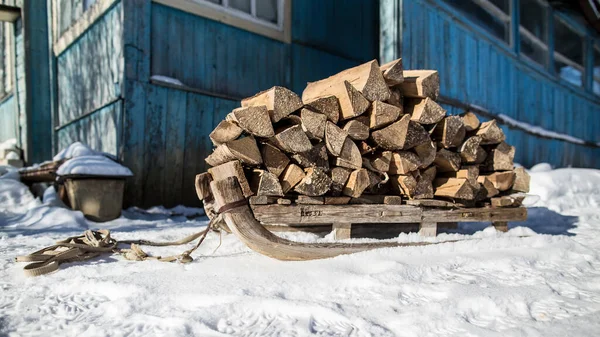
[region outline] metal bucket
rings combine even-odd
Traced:
[[[96,222],[103,222],[117,219],[121,214],[125,182],[125,179],[121,177],[89,177],[81,178],[71,177],[65,179],[64,182],[72,209],[81,211],[89,219]]]

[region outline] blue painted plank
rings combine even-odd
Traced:
[[[164,171],[167,164],[165,159],[166,141],[166,136],[167,96],[169,92],[168,88],[156,86],[148,86],[148,91],[146,112],[145,116],[144,159],[145,174],[144,185],[143,205],[147,207],[157,205],[161,205],[164,201],[165,192],[164,185]]]
[[[166,111],[166,146],[164,152],[165,157],[164,184],[164,200],[163,204],[167,207],[172,207],[181,204],[183,200],[182,192],[183,184],[183,174],[186,128],[186,93],[182,91],[172,89],[168,91]]]

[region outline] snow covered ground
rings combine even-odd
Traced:
[[[580,169],[549,170],[548,165],[539,165],[532,170],[532,194],[539,196],[537,203],[530,209],[528,222],[511,224],[509,233],[500,233],[485,224],[462,225],[453,233],[441,234],[433,240],[460,239],[465,241],[431,246],[383,249],[325,260],[301,262],[280,262],[250,251],[232,235],[224,235],[220,248],[218,235],[211,234],[197,252],[193,263],[131,262],[113,254],[90,262],[65,265],[58,272],[37,278],[24,278],[22,264],[13,262],[15,255],[26,254],[88,228],[110,228],[117,239],[173,240],[197,231],[206,225],[205,218],[193,218],[197,210],[182,208],[173,209],[127,210],[120,219],[99,225],[88,221],[78,213],[63,208],[51,192],[43,202],[33,197],[16,181],[0,178],[0,335],[19,336],[412,336],[599,336],[600,326],[600,171]],[[181,253],[183,247],[147,248],[150,253],[164,254]],[[303,241],[330,240],[312,235],[295,233],[285,237]],[[399,241],[422,240],[416,234],[400,235]]]

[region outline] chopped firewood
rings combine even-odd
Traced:
[[[263,91],[251,97],[243,99],[241,102],[242,107],[257,106],[266,106],[272,122],[275,123],[303,106],[302,100],[292,91],[286,88],[278,86],[275,86],[265,91]]]
[[[392,156],[392,152],[390,151],[381,151],[383,152],[378,152],[376,153],[368,159],[370,166],[375,170],[381,172],[387,172],[390,168],[390,163]]]
[[[264,205],[273,204],[277,203],[278,198],[277,197],[263,196],[251,196],[249,199],[249,204],[252,205]]]
[[[368,172],[365,168],[361,168],[356,170],[352,171],[344,188],[343,189],[343,194],[350,197],[357,198],[361,196],[364,191],[368,188],[370,181]]]
[[[332,186],[331,187],[331,194],[334,196],[339,196],[342,192],[345,185],[352,171],[353,170],[341,167],[334,167],[331,171]]]
[[[315,196],[299,195],[296,200],[297,205],[298,204],[311,205],[320,205],[324,204],[324,197]]]
[[[467,164],[479,164],[484,162],[488,155],[486,151],[480,146],[481,142],[481,137],[477,136],[474,136],[467,138],[459,148],[460,156],[463,162]]]
[[[288,115],[280,120],[279,122],[275,124],[274,129],[275,127],[275,133],[278,133],[292,126],[296,126],[297,125],[302,126],[302,121],[300,117],[296,115]]]
[[[274,136],[274,130],[269,115],[268,111],[266,106],[262,105],[260,106],[241,107],[233,110],[231,114],[235,122],[245,131],[255,136],[267,138]]]
[[[403,105],[404,99],[402,94],[401,89],[393,87],[390,88],[390,94],[391,92],[390,98],[384,103],[387,103],[397,107],[403,109]]]
[[[317,100],[334,95],[337,98],[340,108],[339,118],[342,120],[355,117],[364,113],[369,108],[369,101],[347,81],[343,81],[341,82],[333,83],[326,88],[320,88],[321,84],[318,88],[310,88],[311,82],[304,91],[302,97],[303,102],[307,105],[310,105]]]
[[[276,147],[270,144],[266,143],[261,145],[261,150],[263,161],[267,170],[279,177],[290,161],[288,157]]]
[[[436,167],[432,166],[420,172],[420,176],[417,180],[417,184],[413,198],[416,199],[430,199],[434,197],[433,181],[435,178],[437,171]]]
[[[503,141],[496,146],[491,149],[488,154],[486,159],[482,165],[482,169],[486,171],[497,171],[512,170],[514,166],[515,147],[509,145]]]
[[[369,115],[369,127],[372,129],[378,129],[388,125],[396,121],[403,112],[403,108],[399,107],[379,101],[375,101],[371,106],[368,113]]]
[[[348,136],[354,140],[365,140],[369,138],[369,134],[368,117],[366,116],[360,116],[356,118],[351,120],[350,120],[344,125],[343,130],[347,132]]]
[[[399,84],[404,81],[403,68],[402,59],[400,58],[393,61],[387,63],[381,66],[380,68],[383,74],[386,84],[391,87]]]
[[[434,124],[439,122],[443,119],[446,114],[446,110],[434,101],[428,97],[426,98],[409,98],[404,101],[404,113],[407,113],[411,115],[411,120],[412,120],[421,124]]]
[[[403,72],[404,82],[399,85],[405,97],[414,97],[423,98],[428,97],[435,100],[439,97],[440,85],[438,72],[434,70],[406,70]]]
[[[419,157],[415,153],[408,151],[396,151],[398,152],[393,152],[390,161],[388,173],[395,175],[398,174],[404,175],[409,173],[418,169],[422,163]]]
[[[330,189],[332,182],[331,178],[320,168],[305,168],[306,175],[298,185],[294,188],[296,192],[304,195],[311,196],[321,196],[325,194]]]
[[[476,135],[481,137],[482,141],[481,142],[482,145],[497,144],[505,140],[505,136],[501,128],[497,125],[496,120],[492,120],[487,122],[482,123],[479,129],[477,130]]]
[[[368,175],[369,179],[369,184],[367,188],[367,190],[371,191],[373,190],[377,190],[379,186],[382,182],[383,180],[379,174],[374,172],[374,171],[367,170]]]
[[[407,205],[423,207],[448,208],[455,208],[459,206],[455,203],[443,200],[431,199],[419,199],[417,200],[406,200]]]
[[[383,204],[385,199],[385,195],[362,195],[359,197],[350,199],[350,204]]]
[[[306,175],[302,168],[295,164],[290,163],[286,168],[281,175],[280,180],[282,188],[283,193],[285,194],[297,185],[301,181],[303,180]]]
[[[404,115],[401,119],[386,127],[372,132],[372,138],[375,143],[384,149],[389,150],[396,150],[404,148],[406,140],[410,119],[410,115]]]
[[[255,139],[251,136],[248,137],[240,138],[218,146],[204,161],[211,166],[216,166],[237,159],[248,165],[253,166],[262,164],[262,158]]]
[[[372,153],[376,151],[377,150],[364,141],[360,141],[357,146],[361,155],[371,154]]]
[[[331,154],[335,156],[339,156],[341,152],[345,142],[348,135],[346,131],[341,129],[335,124],[327,120],[325,131],[325,141],[327,148]]]
[[[477,180],[481,187],[481,189],[485,191],[485,193],[483,193],[483,198],[481,199],[490,198],[500,193],[496,187],[494,185],[491,180],[484,176],[479,176]]]
[[[417,182],[413,175],[395,175],[390,177],[390,184],[393,190],[400,194],[408,197],[412,199],[416,191],[417,186]]]
[[[285,198],[278,198],[277,200],[277,204],[282,205],[289,205],[293,202],[289,199]]]
[[[461,114],[461,115],[466,132],[470,132],[479,128],[480,124],[480,122],[477,116],[472,112],[467,112],[463,114]]]
[[[461,116],[448,116],[440,121],[436,126],[434,130],[432,135],[434,139],[439,141],[444,148],[449,148],[456,147],[460,146],[463,142],[466,132],[462,120]]]
[[[195,186],[198,198],[202,201],[206,199],[212,199],[212,193],[210,189],[210,184],[212,181],[212,176],[207,172],[205,172],[200,174],[196,175],[195,180]]]
[[[520,167],[514,169],[515,177],[514,183],[512,187],[513,190],[516,191],[527,193],[529,192],[530,178],[529,174],[527,172],[524,168]]]
[[[234,123],[229,121],[223,120],[216,127],[210,134],[209,136],[214,145],[217,146],[234,140],[238,138],[242,134],[243,130],[239,126]]]
[[[324,143],[319,143],[312,147],[310,151],[299,153],[292,155],[292,159],[300,166],[304,168],[315,167],[320,168],[325,171],[329,171],[329,161],[326,147]]]
[[[427,141],[414,147],[415,153],[419,156],[421,163],[420,168],[425,168],[429,166],[434,162],[437,152],[436,144],[431,141]]]
[[[355,143],[347,136],[346,141],[345,141],[340,154],[335,160],[336,166],[346,167],[352,169],[357,169],[361,168],[362,164],[362,158],[358,149]]]
[[[510,190],[514,183],[516,174],[512,171],[505,171],[503,172],[495,172],[489,175],[485,175],[493,184],[500,192]]]
[[[210,173],[214,181],[224,180],[229,177],[236,177],[240,186],[245,197],[249,197],[253,195],[250,185],[246,177],[242,166],[240,161],[234,160],[208,169],[208,173]]]
[[[284,196],[282,188],[276,175],[265,170],[255,169],[252,174],[253,175],[252,184],[252,188],[257,196]]]
[[[401,205],[402,203],[402,197],[400,196],[396,196],[390,195],[392,196],[384,196],[384,202],[382,203],[389,205]]]
[[[327,121],[327,116],[321,113],[315,112],[305,108],[302,108],[300,114],[303,128],[309,138],[321,140],[324,138],[326,121]]]
[[[293,153],[299,153],[308,151],[312,148],[312,144],[300,125],[296,125],[288,128],[276,134],[274,137],[270,138],[274,145],[286,152]]]
[[[495,197],[490,199],[491,203],[491,206],[495,208],[512,207],[517,207],[521,205],[522,200],[519,201],[517,198],[514,198],[510,196],[501,196],[499,197]]]
[[[406,140],[403,149],[407,150],[415,147],[415,146],[431,141],[428,133],[421,124],[413,121],[409,121],[408,129],[407,131]]]
[[[315,111],[323,114],[327,116],[327,119],[334,123],[338,122],[340,115],[340,105],[336,96],[328,96],[326,97],[320,98],[306,104],[306,106]]]
[[[474,189],[467,179],[451,178],[436,178],[433,183],[435,188],[434,196],[439,197],[443,197],[455,199],[468,200],[475,200],[475,193]]]
[[[352,197],[342,196],[326,197],[328,196],[324,197],[324,204],[327,205],[344,205],[349,203]]]
[[[458,171],[446,172],[441,174],[442,177],[455,178],[467,179],[473,186],[477,185],[478,180],[479,176],[479,167],[475,165],[465,166],[461,167]]]
[[[333,92],[330,92],[331,88],[342,82],[346,81],[350,84],[369,101],[386,100],[390,97],[390,92],[376,60],[351,68],[345,70],[328,78],[315,82],[308,83],[303,93],[303,101],[308,102],[312,101],[311,97],[321,97],[326,93],[333,94],[337,96],[342,107],[342,114],[345,118],[349,118],[344,112],[344,105],[340,97]]]
[[[434,162],[434,165],[438,168],[438,172],[446,172],[457,171],[460,169],[461,159],[459,154],[450,151],[446,149],[442,149],[437,152]]]

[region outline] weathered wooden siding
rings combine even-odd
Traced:
[[[57,131],[57,145],[59,149],[63,149],[72,143],[79,141],[91,147],[92,149],[112,154],[116,156],[118,153],[118,134],[121,130],[122,112],[122,102],[119,100],[99,110],[75,123],[73,123]]]
[[[19,127],[19,143],[24,152],[28,154],[28,134],[27,125],[26,102],[27,96],[25,78],[25,49],[23,29],[23,21],[20,17],[15,23],[15,40],[15,60],[14,58],[15,65],[14,71],[15,75],[14,84],[14,88],[16,108]]]
[[[4,100],[0,104],[0,142],[10,139],[16,139],[18,136],[18,131],[17,116],[15,108],[15,102],[14,95],[10,95]]]
[[[472,27],[468,27],[429,0],[404,1],[403,14],[404,25],[402,51],[403,62],[407,69],[439,69],[442,95],[466,103],[483,107],[493,113],[506,115],[514,119],[586,140],[600,142],[600,99],[561,82],[557,79],[536,70],[522,61],[509,50],[501,47]],[[530,135],[518,130],[506,130],[507,141],[517,146],[516,161],[528,166],[541,162],[548,162],[560,166],[600,167],[600,150],[561,141],[548,140]],[[459,109],[451,108],[451,113],[460,113]]]
[[[84,115],[100,109],[108,104],[112,103],[121,96],[124,64],[123,58],[122,29],[122,3],[118,2],[100,18],[76,41],[61,54],[57,58],[58,106],[58,125],[64,125]]]

